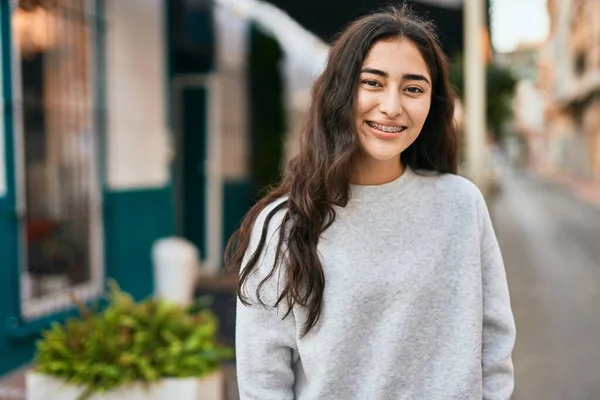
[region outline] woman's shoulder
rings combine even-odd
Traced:
[[[458,200],[471,202],[475,204],[479,203],[483,198],[481,190],[471,181],[465,177],[457,174],[447,173],[440,173],[425,171],[415,171],[420,176],[424,186],[431,191],[440,199],[446,200]]]
[[[283,221],[284,216],[287,209],[286,204],[287,204],[288,196],[284,196],[276,199],[269,203],[261,210],[256,219],[253,230],[258,230],[262,231],[263,227],[268,224],[270,232],[273,232],[281,226]]]
[[[283,215],[287,207],[288,196],[282,196],[272,201],[265,206],[259,215],[259,217],[265,218],[274,211],[276,213],[273,215]]]

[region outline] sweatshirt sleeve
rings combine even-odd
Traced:
[[[276,308],[274,306],[283,276],[282,268],[278,268],[275,274],[261,288],[260,295],[267,308],[259,304],[256,295],[256,288],[272,269],[279,235],[280,218],[273,218],[270,224],[266,243],[261,258],[258,263],[259,269],[249,277],[245,290],[251,301],[251,306],[244,305],[238,298],[236,316],[236,366],[240,400],[294,400],[293,388],[295,379],[292,365],[297,359],[294,316],[291,312],[286,318],[282,319],[287,310],[287,305],[283,304]],[[264,214],[257,219],[247,253],[246,258],[253,254],[257,246],[264,222]],[[265,209],[262,214],[269,211]]]
[[[492,224],[488,209],[482,197],[480,206],[482,221],[481,258],[482,272],[483,300],[482,372],[483,376],[483,400],[510,400],[514,387],[514,372],[512,360],[512,351],[515,343],[516,331],[514,319],[511,307],[508,285],[502,255]]]

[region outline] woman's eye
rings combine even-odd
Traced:
[[[369,86],[376,87],[381,87],[381,86],[377,81],[371,80],[364,80],[363,83]]]
[[[424,93],[424,92],[421,88],[417,87],[410,87],[404,90],[408,91],[410,93],[417,94]]]

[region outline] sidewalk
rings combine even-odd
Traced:
[[[25,366],[1,377],[0,378],[0,400],[24,400],[26,396],[25,395],[25,373],[29,370],[30,366]]]
[[[4,376],[0,377],[0,400],[26,400],[25,381],[25,374],[30,368],[30,366],[25,366]],[[224,400],[235,400],[239,399],[237,388],[237,380],[235,372],[235,364],[231,363],[222,364],[222,368],[224,376]]]
[[[587,203],[600,207],[600,182],[596,182],[580,178],[573,175],[559,172],[532,171],[542,179],[562,186],[577,198]]]

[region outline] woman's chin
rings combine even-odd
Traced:
[[[366,155],[371,162],[382,163],[397,161],[400,157],[400,153],[396,151],[391,152],[387,151],[367,151],[365,155]]]

